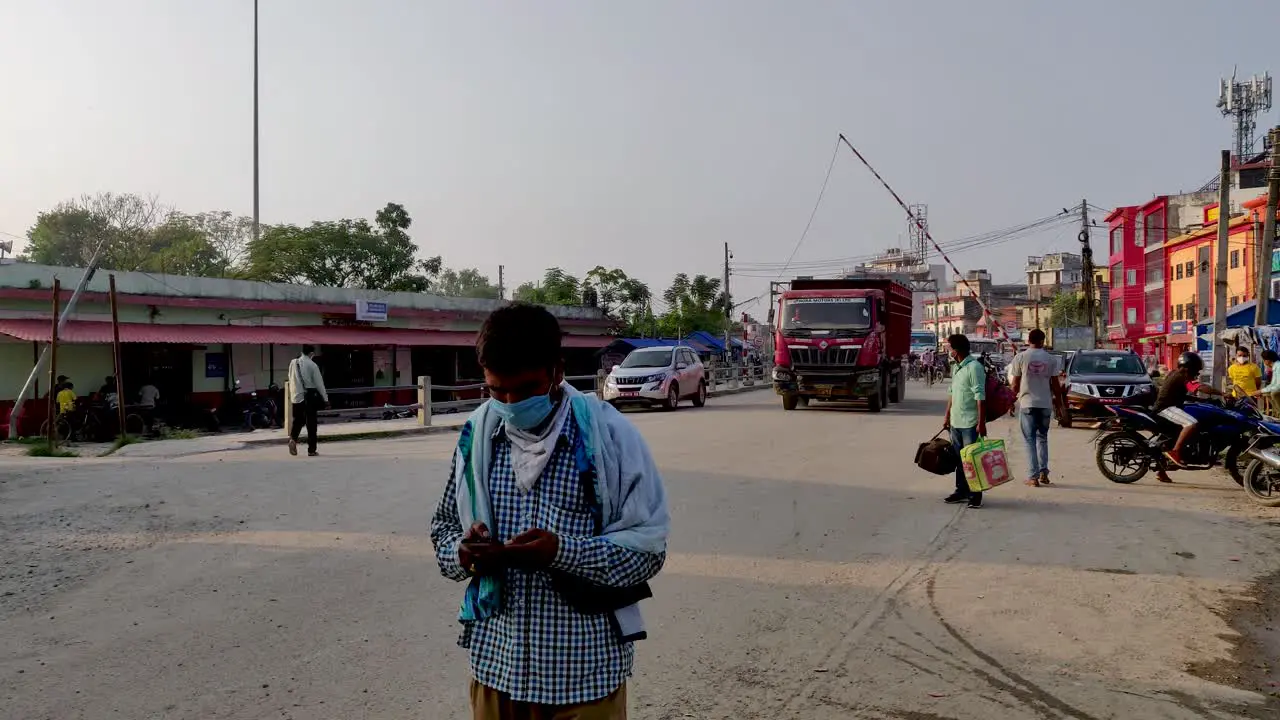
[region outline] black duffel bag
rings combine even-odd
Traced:
[[[940,431],[933,438],[919,445],[915,457],[915,464],[923,470],[938,475],[947,475],[954,474],[960,463],[958,454],[949,440],[938,437],[945,431]]]

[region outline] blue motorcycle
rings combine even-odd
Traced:
[[[1184,403],[1183,409],[1197,419],[1197,431],[1180,453],[1187,466],[1179,468],[1168,461],[1164,453],[1172,449],[1181,430],[1180,426],[1161,417],[1149,408],[1136,405],[1107,406],[1116,417],[1102,424],[1091,441],[1097,444],[1095,459],[1099,469],[1110,481],[1127,484],[1138,481],[1151,470],[1207,470],[1221,463],[1237,484],[1244,484],[1243,464],[1253,459],[1247,455],[1256,439],[1280,436],[1280,423],[1271,422],[1248,400],[1219,402],[1206,400]]]

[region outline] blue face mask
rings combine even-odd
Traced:
[[[537,395],[515,403],[505,403],[494,399],[490,399],[490,407],[506,424],[521,430],[531,430],[547,419],[555,406],[549,394]]]

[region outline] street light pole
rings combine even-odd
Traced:
[[[260,235],[260,203],[259,180],[259,81],[258,62],[259,58],[258,41],[258,0],[254,0],[253,11],[253,203],[252,236],[253,240],[258,240]]]

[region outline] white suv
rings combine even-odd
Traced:
[[[705,368],[695,352],[687,346],[667,346],[635,349],[620,364],[615,366],[607,377],[604,390],[604,399],[617,407],[625,405],[661,405],[668,410],[676,410],[682,398],[689,398],[696,407],[704,406],[708,394]]]

